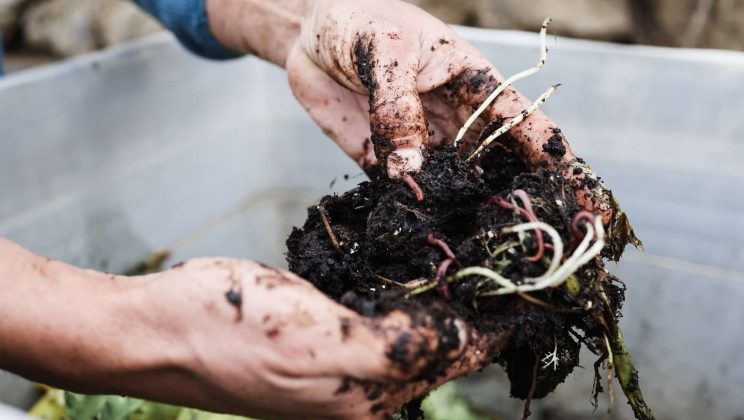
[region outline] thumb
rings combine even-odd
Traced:
[[[396,31],[390,31],[359,36],[354,45],[353,56],[357,74],[361,82],[368,91],[369,99],[370,128],[376,157],[380,161],[390,177],[397,178],[402,176],[406,173],[419,171],[423,163],[423,154],[428,141],[428,130],[424,109],[417,90],[416,83],[419,63],[418,56]]]

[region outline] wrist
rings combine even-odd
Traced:
[[[81,379],[92,376],[102,369],[104,359],[99,356],[105,352],[88,348],[92,345],[100,347],[105,342],[100,336],[113,305],[109,303],[111,296],[105,275],[77,268],[35,255],[16,245],[0,239],[0,288],[4,289],[0,297],[0,307],[5,308],[0,324],[0,367],[39,381],[59,385],[68,385],[72,388],[86,388]]]
[[[178,356],[174,345],[168,345],[168,334],[151,328],[142,314],[153,309],[146,306],[142,294],[145,282],[143,278],[130,278],[85,270],[35,255],[16,245],[0,239],[0,303],[4,310],[0,325],[0,367],[36,381],[75,391],[93,393],[122,393],[131,388],[131,379],[143,371],[161,369]]]
[[[274,1],[252,0],[205,0],[208,20],[211,31],[215,37],[224,47],[237,52],[254,54],[266,60],[283,67],[290,50],[299,35],[301,22],[309,11],[312,0],[278,0]]]

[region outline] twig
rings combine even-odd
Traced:
[[[323,223],[333,246],[337,251],[342,252],[341,248],[336,236],[331,227],[325,208],[321,202],[317,207]]]
[[[487,146],[497,138],[524,120],[528,116],[546,102],[549,97],[556,91],[560,84],[557,84],[552,86],[536,99],[530,106],[497,130],[484,140],[481,144],[471,155],[467,157],[466,161],[470,161],[480,154]]]
[[[573,314],[582,312],[580,309],[564,308],[557,307],[550,304],[527,293],[519,291],[516,291],[517,296],[532,304],[536,305],[558,313]]]
[[[592,388],[592,396],[590,400],[595,413],[598,407],[598,402],[599,394],[603,392],[604,390],[602,386],[602,376],[599,372],[603,362],[607,359],[607,353],[602,353],[599,358],[595,361],[593,365],[594,371],[594,376]]]
[[[406,287],[404,283],[393,280],[377,274],[373,274],[374,278],[387,284],[402,287]]]
[[[520,297],[528,302],[533,304],[537,306],[543,307],[549,309],[556,309],[556,308],[546,302],[545,302],[526,293],[519,291],[514,292]]]
[[[540,54],[539,59],[536,65],[528,69],[513,75],[500,84],[468,119],[458,133],[453,145],[457,147],[468,130],[478,118],[503,91],[517,81],[530,76],[538,72],[545,64],[547,55],[546,40],[546,34],[548,26],[551,22],[551,18],[546,18],[542,24],[540,32]]]
[[[608,410],[607,414],[610,414],[614,405],[614,393],[612,384],[614,364],[613,352],[612,351],[608,336],[604,333],[604,340],[607,350],[608,354],[607,361],[607,375],[608,397]]]
[[[539,359],[537,354],[534,354],[535,362],[533,367],[531,384],[530,389],[526,398],[524,407],[522,420],[528,419],[531,413],[530,411],[530,407],[532,399],[536,390],[537,382],[537,375]]]
[[[428,282],[428,279],[424,278],[414,279],[404,283],[387,278],[378,274],[373,274],[374,278],[384,283],[401,287],[412,290]]]

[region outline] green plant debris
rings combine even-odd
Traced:
[[[458,392],[457,383],[451,382],[441,386],[430,393],[428,397],[422,402],[422,409],[427,420],[495,420],[497,417],[486,415],[478,412],[467,399]]]

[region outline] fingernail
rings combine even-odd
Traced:
[[[391,178],[400,178],[405,174],[411,172],[419,172],[423,164],[423,157],[421,151],[416,148],[401,148],[391,152],[387,159],[387,166],[388,176]]]

